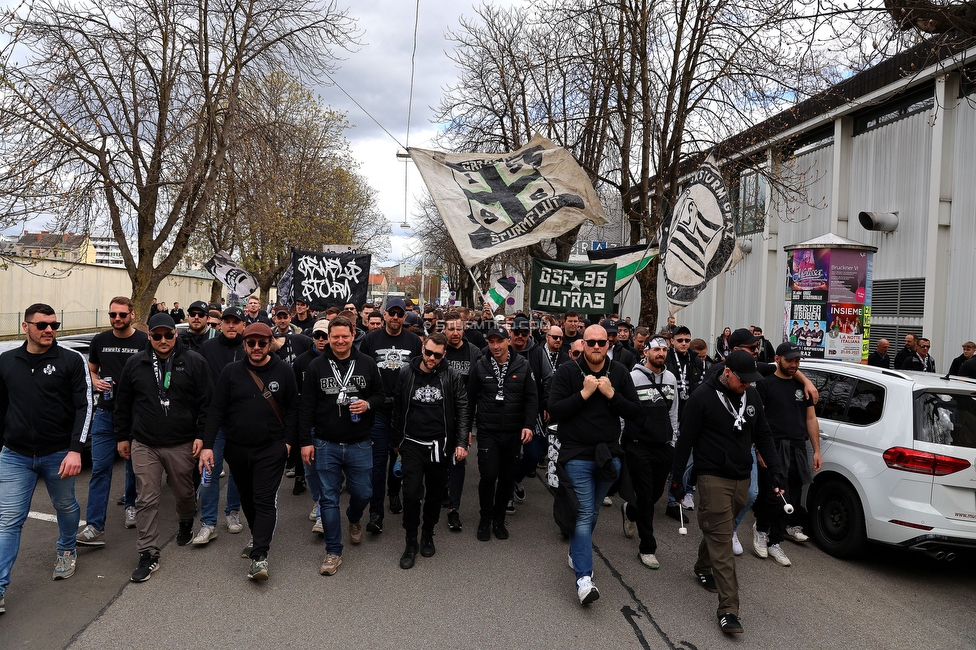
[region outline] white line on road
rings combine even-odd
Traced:
[[[28,516],[30,518],[50,522],[57,523],[57,516],[45,513],[34,511],[29,511]],[[78,526],[86,526],[86,521],[81,519]]]

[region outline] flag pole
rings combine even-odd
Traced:
[[[647,245],[637,265],[638,269],[647,256],[647,254],[651,248],[655,240],[649,240]],[[637,277],[638,273],[634,273],[634,274],[625,284],[616,294],[622,294],[630,285]],[[660,249],[658,254],[660,257]]]
[[[472,272],[470,267],[465,267],[475,287],[482,297],[482,302],[484,303],[487,294],[481,290],[480,285],[475,277]]]

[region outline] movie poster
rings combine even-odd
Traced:
[[[861,363],[864,338],[864,304],[830,302],[828,306],[828,331],[825,356],[827,358],[857,363]]]

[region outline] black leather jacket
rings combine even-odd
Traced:
[[[446,443],[445,447],[451,448],[455,445],[468,449],[468,433],[470,429],[470,413],[467,388],[460,374],[442,362],[434,370],[440,380],[441,388],[444,398],[442,402]],[[395,387],[393,399],[392,428],[391,447],[399,447],[404,437],[408,411],[410,407],[415,375],[424,371],[420,369],[421,357],[414,357],[408,365],[401,367]],[[456,440],[451,440],[450,433],[455,432]]]

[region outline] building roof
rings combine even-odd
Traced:
[[[26,232],[17,240],[16,245],[27,248],[60,248],[73,249],[82,246],[89,238],[88,234],[65,233],[54,233],[44,231],[36,233],[32,233]]]

